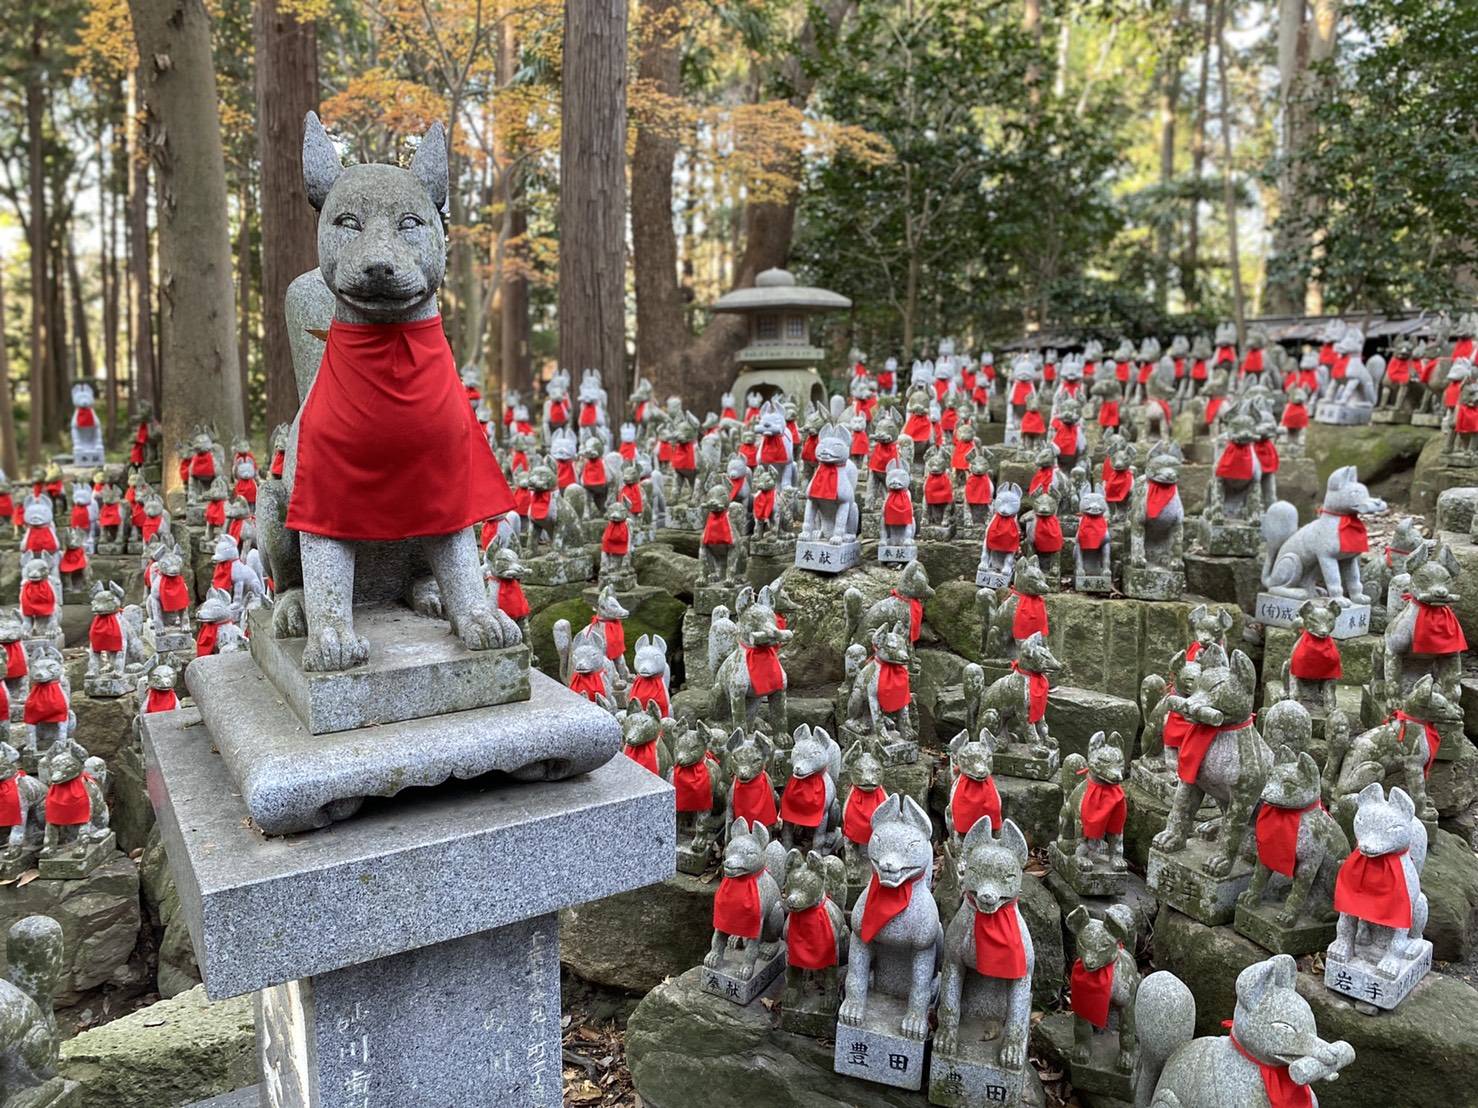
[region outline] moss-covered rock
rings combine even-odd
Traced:
[[[255,1026],[250,995],[209,1003],[202,985],[171,999],[164,1000],[81,1034],[62,1044],[60,1072],[82,1086],[77,1108],[175,1108],[248,1086],[256,1080]]]
[[[1447,464],[1442,453],[1444,436],[1426,429],[1420,429],[1428,436],[1416,459],[1412,480],[1409,507],[1410,513],[1423,517],[1430,523],[1435,523],[1437,497],[1446,489],[1474,484],[1478,477],[1478,470],[1471,467],[1458,467]]]
[[[1421,875],[1421,887],[1428,900],[1429,914],[1425,935],[1433,944],[1433,957],[1440,961],[1464,961],[1474,953],[1478,939],[1478,858],[1463,839],[1440,828],[1431,840],[1428,856]]]
[[[119,848],[126,853],[142,848],[155,824],[155,814],[147,793],[143,754],[139,741],[135,739],[122,749],[108,767],[110,826],[116,834]]]
[[[638,580],[641,584],[658,588],[670,596],[690,603],[698,573],[697,557],[677,552],[670,544],[657,543],[640,546],[632,554]]]
[[[1063,757],[1075,753],[1086,756],[1089,740],[1096,731],[1102,730],[1107,734],[1118,731],[1126,743],[1126,749],[1131,750],[1139,731],[1141,714],[1136,702],[1109,694],[1073,686],[1058,686],[1049,692],[1047,722],[1050,732],[1056,739]]]
[[[573,974],[591,983],[640,994],[700,963],[709,948],[712,932],[712,906],[718,883],[679,873],[666,881],[561,911],[561,961]]]
[[[864,609],[888,594],[896,585],[896,573],[875,564],[866,564],[835,576],[816,574],[793,568],[785,572],[783,588],[795,608],[787,626],[795,633],[783,654],[786,671],[791,684],[799,688],[833,685],[841,681],[844,671],[843,657],[848,643],[844,594],[851,587],[862,593]]]
[[[81,684],[73,685],[71,704],[77,716],[77,735],[85,744],[89,753],[113,764],[121,750],[133,742],[132,724],[138,704],[133,696],[113,698],[95,698],[86,694]]]
[[[970,661],[978,662],[982,660],[981,646],[982,634],[981,622],[976,603],[977,590],[972,577],[968,580],[952,580],[934,584],[935,594],[925,602],[924,625],[951,651]]]
[[[662,636],[667,643],[670,662],[682,657],[682,629],[684,616],[689,610],[687,605],[677,598],[663,592],[645,593],[630,609],[624,623],[627,663],[631,664],[634,658],[635,645],[642,634]],[[553,627],[558,620],[566,618],[576,632],[590,622],[594,609],[579,596],[557,602],[530,615],[530,640],[536,664],[544,673],[559,678],[559,661],[553,638]]]
[[[169,998],[189,990],[201,983],[201,976],[184,917],[179,908],[179,897],[156,826],[139,860],[140,885],[144,905],[152,922],[160,934],[158,957],[158,991],[162,997]]]
[[[573,629],[578,629],[588,623],[592,615],[592,610],[583,600],[576,597],[551,604],[531,615],[529,637],[535,664],[541,671],[558,680],[560,676],[560,663],[553,639],[553,626],[561,619],[569,621]]]
[[[1359,687],[1374,679],[1382,654],[1382,641],[1377,635],[1363,635],[1355,638],[1338,641],[1342,672],[1338,685]],[[1263,678],[1265,682],[1281,682],[1283,666],[1287,663],[1301,633],[1293,629],[1268,626],[1264,629],[1263,652]]]
[[[1030,874],[1024,874],[1022,882],[1019,904],[1033,942],[1035,962],[1032,984],[1033,1004],[1045,1007],[1056,1005],[1066,982],[1066,959],[1064,945],[1063,916],[1058,902],[1040,879]]]
[[[1469,533],[1475,513],[1478,509],[1478,474],[1473,475],[1474,484],[1446,489],[1440,492],[1437,498],[1435,513],[1435,526],[1439,532]]]
[[[1473,1089],[1478,1086],[1478,1053],[1473,1050],[1474,1027],[1478,1025],[1478,992],[1461,980],[1438,973],[1429,974],[1397,1009],[1372,1017],[1357,1012],[1351,1003],[1326,988],[1321,978],[1302,971],[1297,979],[1297,991],[1312,1005],[1321,1038],[1347,1041],[1355,1048],[1356,1060],[1340,1072],[1338,1081],[1318,1083],[1317,1092],[1321,1108],[1366,1108],[1370,1105],[1421,1105],[1425,1108],[1465,1108],[1473,1103]],[[1159,911],[1152,948],[1155,966],[1173,971],[1190,988],[1196,999],[1196,1031],[1201,1036],[1225,1034],[1220,1021],[1231,1017],[1235,1003],[1235,979],[1240,970],[1267,957],[1267,953],[1226,926],[1209,927],[1170,909]]]
[[[833,1043],[780,1032],[769,1009],[760,1002],[741,1007],[702,991],[699,970],[694,969],[653,989],[636,1008],[627,1023],[626,1058],[637,1093],[650,1108],[686,1108],[699,1103],[709,1108],[919,1108],[925,1103],[925,1095],[843,1078],[833,1072]],[[1034,1070],[1028,1069],[1023,1107],[1045,1106],[1045,1094]]]
[[[1364,483],[1376,482],[1413,467],[1430,444],[1440,438],[1430,429],[1404,424],[1369,425],[1362,427],[1339,426],[1311,423],[1306,432],[1306,456],[1314,462],[1318,475],[1317,495],[1320,500],[1329,475],[1342,466],[1353,465]]]
[[[696,561],[700,544],[701,532],[678,529],[659,529],[656,533],[654,546],[666,545],[681,555],[692,558]]]
[[[1451,605],[1460,623],[1466,630],[1471,642],[1478,642],[1478,546],[1468,541],[1455,541],[1447,544],[1459,566],[1459,577],[1457,583],[1458,599]],[[1478,481],[1478,471],[1474,471],[1474,479]]]

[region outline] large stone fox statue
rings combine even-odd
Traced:
[[[354,632],[353,605],[402,598],[424,614],[447,617],[455,634],[472,650],[509,646],[522,641],[517,625],[488,602],[471,524],[511,510],[512,495],[468,405],[441,327],[436,294],[445,272],[446,241],[441,214],[448,190],[445,136],[439,122],[424,135],[408,170],[382,163],[345,167],[315,114],[307,114],[302,157],[307,197],[318,212],[319,268],[294,280],[285,302],[301,406],[290,433],[281,482],[264,482],[257,517],[278,593],[272,628],[277,637],[307,636],[304,669],[338,671],[367,661],[368,643]]]

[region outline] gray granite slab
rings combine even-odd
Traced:
[[[854,1027],[837,1024],[834,1052],[834,1072],[861,1080],[908,1090],[920,1090],[925,1074],[925,1055],[928,1044],[924,1041],[904,1038],[899,1032],[906,1005],[902,999],[874,992],[869,995],[866,1015],[862,1025]]]
[[[795,567],[826,574],[837,574],[857,564],[860,558],[861,546],[856,539],[841,543],[797,541],[794,556]]]
[[[147,784],[208,996],[219,999],[497,928],[573,905],[664,880],[674,873],[675,827],[671,786],[626,758],[615,758],[591,773],[558,782],[521,783],[491,778],[410,791],[392,801],[371,800],[357,819],[311,834],[267,839],[250,822],[245,805],[196,710],[185,709],[144,718]]]
[[[271,634],[271,609],[259,608],[250,613],[250,647],[253,658],[313,735],[317,735],[526,700],[529,695],[529,650],[526,645],[500,650],[472,651],[453,635],[446,621],[423,616],[401,604],[383,603],[355,608],[355,631],[369,642],[369,662],[344,671],[308,673],[301,667],[306,638],[278,639]]]
[[[1303,601],[1259,591],[1256,598],[1253,618],[1258,622],[1275,627],[1293,627],[1298,619]],[[1351,605],[1338,609],[1335,626],[1331,634],[1337,640],[1355,638],[1370,632],[1371,608],[1369,604]]]
[[[528,780],[557,779],[592,770],[614,756],[620,748],[619,726],[607,712],[537,671],[530,671],[530,700],[314,736],[247,653],[199,658],[186,669],[186,683],[253,821],[267,834],[288,834],[325,826],[353,815],[367,797],[395,795],[407,787],[438,785],[452,778],[468,779],[496,771]]]
[[[1326,953],[1323,981],[1328,988],[1355,1001],[1388,1011],[1398,1006],[1432,968],[1432,943],[1423,939],[1416,941],[1414,954],[1400,960],[1400,968],[1392,978],[1375,971],[1373,963],[1358,957],[1341,962]]]

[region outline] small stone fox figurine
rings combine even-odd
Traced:
[[[1328,958],[1345,963],[1355,958],[1371,963],[1381,977],[1396,978],[1407,961],[1420,955],[1428,913],[1428,902],[1420,887],[1420,874],[1424,866],[1428,847],[1426,827],[1418,820],[1412,799],[1400,788],[1392,788],[1388,796],[1378,782],[1361,791],[1354,823],[1356,848],[1344,862],[1335,885],[1334,906],[1339,915],[1336,938],[1328,950]]]
[[[879,543],[886,546],[906,546],[913,543],[916,530],[915,516],[911,492],[911,479],[908,466],[897,458],[890,462],[884,477],[886,492],[881,514]]]
[[[872,656],[856,670],[848,700],[848,720],[874,736],[887,736],[889,740],[915,741],[915,733],[911,713],[912,697],[908,667],[911,655],[907,629],[900,622],[889,626],[878,627],[872,634]]]
[[[780,812],[782,823],[782,845],[788,850],[800,845],[804,848],[829,853],[835,849],[841,820],[837,783],[841,775],[842,757],[840,748],[825,729],[802,724],[794,730],[791,752],[791,775],[782,793]]]
[[[929,1033],[929,1014],[943,934],[937,907],[929,889],[933,860],[930,818],[913,799],[895,794],[885,800],[873,815],[873,833],[867,849],[873,876],[852,910],[851,923],[855,938],[850,947],[844,999],[838,1015],[842,1026],[862,1026],[866,1020],[870,993],[874,990],[904,999],[906,1007],[898,1031],[907,1038],[923,1041]]]
[[[736,826],[736,821],[772,828],[779,822],[775,793],[769,773],[773,752],[771,745],[763,735],[740,728],[734,728],[726,743],[726,767],[732,778],[726,815],[726,827]]]
[[[46,802],[46,827],[43,850],[52,851],[78,843],[99,842],[109,834],[109,811],[104,797],[105,775],[101,759],[84,759],[81,749],[74,743],[62,741],[45,758],[48,787]]]
[[[1101,730],[1090,736],[1087,760],[1074,752],[1063,761],[1061,784],[1065,799],[1059,815],[1059,844],[1065,853],[1071,849],[1080,865],[1120,872],[1128,870],[1123,853],[1123,833],[1127,815],[1127,802],[1122,785],[1126,773],[1122,738],[1117,731],[1108,736]]]
[[[91,618],[86,676],[109,676],[122,677],[128,650],[128,626],[120,615],[126,591],[121,585],[110,581],[105,585],[101,582],[95,582],[90,598]]]
[[[1296,990],[1297,963],[1286,953],[1252,965],[1238,974],[1231,1034],[1194,1038],[1197,1005],[1189,988],[1169,970],[1152,973],[1141,983],[1135,1005],[1135,1027],[1140,1056],[1133,1077],[1136,1105],[1145,1108],[1189,1108],[1202,1105],[1278,1108],[1316,1081],[1332,1079],[1355,1058],[1354,1050],[1346,1041],[1326,1042],[1319,1037],[1312,1009]],[[1310,1090],[1308,1105],[1318,1107]]]
[[[637,640],[634,650],[634,676],[628,694],[629,702],[635,705],[646,705],[655,704],[662,716],[671,716],[670,693],[671,674],[667,656],[667,644],[663,636],[642,634]]]
[[[783,936],[787,953],[786,992],[782,1007],[795,1007],[806,991],[818,991],[833,1004],[839,998],[838,967],[847,961],[849,936],[843,905],[846,897],[846,871],[842,858],[793,848],[787,855],[781,897],[784,914]]]
[[[988,1028],[999,1027],[998,1063],[1003,1070],[1020,1070],[1025,1064],[1031,1006],[1031,989],[1035,960],[1034,944],[1018,903],[1029,850],[1024,836],[1012,820],[1003,821],[999,835],[993,835],[991,819],[981,818],[964,838],[960,880],[964,897],[945,934],[935,1050],[952,1056],[962,1049],[961,1021],[981,1022]],[[977,1037],[972,1033],[962,1039],[967,1049]]]
[[[622,754],[648,769],[652,773],[665,779],[672,767],[672,756],[662,737],[662,716],[654,704],[647,709],[634,706],[616,713],[621,726],[623,739]]]
[[[752,976],[764,948],[772,946],[781,939],[784,920],[779,883],[774,875],[784,870],[784,855],[772,841],[764,825],[750,825],[741,819],[731,825],[723,862],[723,877],[714,902],[714,930],[710,950],[703,963],[710,969],[720,969],[731,955],[742,951],[743,961],[729,971],[733,977],[746,981]]]
[[[1327,716],[1336,710],[1336,684],[1342,673],[1342,662],[1337,642],[1332,636],[1338,617],[1338,608],[1323,599],[1309,599],[1300,606],[1295,628],[1301,634],[1283,668],[1284,684],[1290,698],[1307,709]]]
[[[1091,917],[1086,907],[1079,905],[1068,914],[1065,923],[1076,939],[1077,957],[1071,970],[1071,1006],[1074,1013],[1074,1044],[1071,1055],[1072,1062],[1082,1064],[1091,1060],[1093,1035],[1109,1030],[1111,1013],[1119,1011],[1117,1030],[1119,1042],[1115,1066],[1126,1074],[1133,1068],[1136,1052],[1134,1006],[1140,979],[1134,955],[1134,917],[1127,905],[1111,903],[1100,920]]]
[[[1254,908],[1263,901],[1270,884],[1287,884],[1287,897],[1275,917],[1282,926],[1290,926],[1305,912],[1322,922],[1332,918],[1331,906],[1338,867],[1350,850],[1346,833],[1320,803],[1320,773],[1317,765],[1307,752],[1297,752],[1285,746],[1278,749],[1264,789],[1256,823],[1257,865],[1250,887],[1238,898],[1241,904]]]

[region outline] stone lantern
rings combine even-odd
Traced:
[[[816,368],[825,352],[812,344],[808,317],[817,313],[850,309],[851,300],[825,289],[797,285],[794,276],[784,269],[774,268],[758,273],[753,287],[734,290],[719,298],[712,306],[714,312],[742,313],[749,318],[749,343],[735,355],[739,368],[731,389],[741,405],[747,392],[756,391],[767,398],[777,392],[787,393],[802,401],[826,402],[826,392]]]

